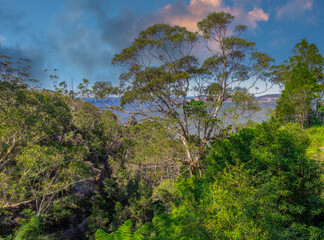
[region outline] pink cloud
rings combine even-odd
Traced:
[[[166,5],[162,10],[160,14],[161,14],[164,19],[164,22],[171,25],[178,25],[186,27],[188,30],[195,31],[197,30],[197,22],[201,20],[206,17],[209,12],[216,11],[223,11],[228,9],[222,7],[222,0],[191,0],[189,5],[186,5],[185,8],[180,11],[179,12],[178,7],[171,4]]]
[[[252,11],[248,12],[248,19],[253,28],[255,28],[257,25],[256,21],[268,21],[269,17],[269,14],[265,13],[261,8],[254,7],[254,9]]]
[[[256,8],[248,13],[243,6],[237,7],[239,6],[230,7],[225,5],[222,0],[190,0],[190,4],[182,4],[181,6],[173,4],[169,4],[164,7],[159,13],[160,17],[161,17],[163,22],[172,25],[177,25],[185,27],[189,30],[193,31],[197,31],[197,23],[203,19],[211,12],[227,12],[231,14],[237,18],[235,19],[242,24],[245,24],[255,29],[257,25],[257,21],[267,21],[269,18],[269,14],[265,13],[261,8]]]
[[[269,14],[265,13],[264,12],[262,9],[255,7],[254,10],[249,12],[248,15],[252,18],[257,21],[267,21],[269,18]]]

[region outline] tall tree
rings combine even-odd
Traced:
[[[307,67],[309,71],[313,73],[319,83],[323,82],[324,78],[323,67],[324,63],[324,59],[320,53],[317,47],[314,43],[310,43],[305,39],[304,38],[301,42],[296,44],[292,51],[294,55],[290,57],[289,61],[291,66],[295,65],[299,62],[304,63]]]
[[[272,60],[268,55],[255,51],[255,43],[248,41],[238,36],[247,28],[243,26],[237,26],[233,32],[231,28],[234,17],[227,13],[210,13],[205,19],[198,24],[201,34],[191,32],[182,27],[159,24],[153,26],[140,33],[131,45],[113,58],[113,63],[121,65],[125,71],[120,77],[121,81],[119,92],[122,96],[120,110],[134,114],[138,114],[155,121],[162,123],[169,131],[178,136],[184,147],[187,156],[181,161],[193,175],[200,167],[204,149],[221,125],[223,120],[227,118],[235,118],[247,110],[256,110],[254,97],[247,91],[254,86],[257,80],[265,80],[266,74]],[[206,59],[202,67],[193,53],[198,48],[203,51],[207,50],[210,57]],[[96,88],[97,95],[103,96],[108,93],[107,89],[111,89],[110,85],[101,84],[101,88]],[[234,103],[234,107],[224,107],[224,102],[230,98]],[[189,101],[188,96],[192,94],[199,96],[197,99]],[[200,44],[203,39],[206,44]]]
[[[299,77],[296,77],[296,67],[300,69],[301,65],[297,67],[298,64],[302,64],[309,72],[315,79],[317,86],[318,87],[310,86],[304,92],[304,97],[306,102],[303,102],[302,105],[307,105],[308,111],[306,115],[304,120],[309,124],[310,118],[312,113],[314,119],[320,119],[321,114],[319,110],[323,104],[322,100],[324,92],[324,74],[323,70],[324,64],[324,59],[320,53],[317,47],[314,43],[309,43],[305,38],[301,42],[296,44],[292,50],[292,56],[282,64],[273,67],[273,80],[282,87],[280,88],[293,90],[295,83],[297,88],[299,88],[299,92],[296,97],[300,99],[302,94],[300,87],[301,82],[303,82]],[[292,118],[294,110],[294,106],[291,110],[286,108],[287,113],[286,120],[301,122],[298,120]],[[308,97],[310,96],[309,92],[312,88],[313,94],[317,94],[317,98],[313,96],[310,103]],[[297,105],[295,105],[297,111],[300,111],[303,107],[305,110],[305,106],[300,106],[301,102]],[[313,81],[304,80],[304,86],[307,81],[310,85],[314,84]],[[282,99],[281,104],[283,107],[283,102],[287,100]],[[308,75],[305,69],[301,70]],[[288,95],[286,90],[284,95]],[[292,98],[293,93],[289,94]],[[305,76],[307,80],[310,78]],[[282,114],[280,118],[282,119],[283,115]],[[296,83],[293,82],[295,78]],[[293,91],[296,93],[297,90]],[[280,112],[283,114],[285,112]]]
[[[273,79],[279,86],[283,87],[289,79],[291,71],[298,62],[303,63],[307,66],[308,70],[313,73],[316,78],[318,83],[322,83],[324,78],[323,67],[324,63],[324,59],[320,53],[316,45],[313,43],[310,44],[305,38],[301,42],[296,44],[292,50],[292,55],[286,60],[281,64],[272,67],[273,73]]]
[[[307,64],[298,62],[291,72],[290,77],[285,86],[285,90],[283,91],[276,108],[276,114],[279,119],[284,122],[298,122],[303,128],[305,123],[309,126],[310,115],[312,106],[312,101],[318,99],[319,95],[317,94],[320,90],[319,84],[317,83],[316,78],[308,69]]]
[[[323,70],[324,66],[324,60],[323,56],[319,52],[317,46],[313,43],[308,43],[307,39],[303,39],[300,43],[296,44],[293,50],[294,55],[290,58],[290,62],[293,66],[299,62],[301,62],[305,64],[310,72],[316,77],[316,80],[319,85],[318,94],[319,94],[318,98],[314,99],[314,105],[313,109],[311,109],[315,117],[316,118],[320,118],[321,113],[319,113],[324,111],[319,109],[323,107],[323,103],[322,99],[324,95],[324,74]]]

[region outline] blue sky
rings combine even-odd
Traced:
[[[311,43],[315,43],[323,56],[324,46],[324,15],[320,14],[324,11],[324,1],[320,0],[173,0],[69,0],[0,0],[0,53],[15,57],[26,57],[32,60],[33,74],[41,83],[41,87],[50,88],[52,84],[44,71],[45,67],[50,70],[55,68],[59,69],[60,80],[70,83],[72,78],[75,85],[83,78],[87,78],[92,82],[105,80],[117,83],[120,70],[110,64],[113,55],[128,47],[139,32],[156,23],[164,23],[184,26],[191,30],[196,30],[196,22],[201,20],[210,12],[228,12],[235,16],[236,23],[248,25],[248,32],[244,35],[248,40],[255,41],[258,49],[267,53],[279,63],[288,58],[294,45],[305,38]],[[278,88],[273,88],[270,93],[279,92]]]

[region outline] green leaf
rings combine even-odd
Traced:
[[[114,239],[111,235],[100,229],[98,229],[95,233],[95,240],[114,240]]]

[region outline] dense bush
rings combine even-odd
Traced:
[[[180,203],[175,206],[170,214],[156,216],[153,220],[154,228],[159,239],[295,239],[320,239],[324,237],[323,226],[324,221],[323,208],[324,199],[320,196],[323,184],[320,177],[320,167],[315,160],[308,158],[305,154],[309,141],[305,132],[300,129],[291,127],[287,130],[274,122],[268,122],[253,128],[246,128],[224,140],[216,140],[208,150],[206,173],[203,178],[195,178],[185,179],[178,184],[179,197]]]

